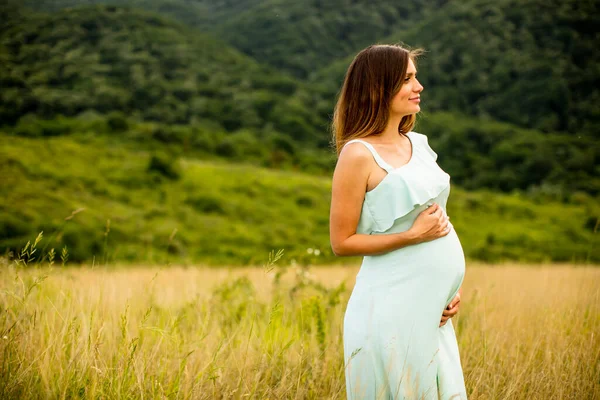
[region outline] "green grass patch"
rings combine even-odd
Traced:
[[[270,250],[284,248],[286,261],[303,264],[348,261],[334,256],[329,245],[330,178],[297,172],[268,169],[254,165],[174,156],[170,153],[104,136],[60,136],[40,139],[1,135],[3,144],[0,150],[0,169],[3,178],[0,187],[0,248],[17,251],[43,230],[47,249],[68,247],[70,261],[93,263],[164,263],[222,265],[254,265],[262,263]],[[453,184],[447,211],[458,233],[468,258],[494,262],[509,260],[533,262],[555,261],[576,262],[599,262],[600,254],[595,244],[599,207],[592,198],[582,197],[570,205],[537,198],[531,199],[522,194],[508,195],[485,191],[466,192]]]

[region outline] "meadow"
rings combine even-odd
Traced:
[[[342,341],[343,312],[350,295],[358,265],[317,266],[287,263],[283,252],[269,252],[263,266],[251,268],[187,266],[97,266],[69,267],[66,253],[52,255],[47,263],[26,263],[36,256],[31,243],[20,263],[2,259],[0,281],[0,399],[130,398],[235,399],[345,399]],[[470,262],[467,267],[460,313],[452,319],[458,338],[469,399],[600,399],[600,268],[566,264],[492,265]]]

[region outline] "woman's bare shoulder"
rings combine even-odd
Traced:
[[[342,149],[339,155],[338,159],[338,163],[360,164],[361,166],[368,165],[372,156],[370,150],[363,144],[359,142],[353,142],[345,145]]]
[[[338,185],[343,181],[345,186],[356,188],[360,188],[365,186],[372,169],[372,156],[369,150],[362,144],[357,142],[353,142],[344,146],[339,155],[333,177],[334,185]]]

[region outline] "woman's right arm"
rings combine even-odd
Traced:
[[[409,230],[398,233],[377,235],[357,234],[356,231],[361,212],[373,159],[371,154],[363,145],[346,145],[341,152],[333,175],[330,217],[330,240],[333,253],[339,256],[376,255],[443,236],[450,231],[446,231],[447,220],[440,207],[436,204],[421,213],[413,225]]]

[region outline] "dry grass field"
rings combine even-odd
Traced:
[[[358,267],[283,267],[274,262],[264,268],[240,269],[232,268],[134,267],[27,267],[0,263],[0,399],[60,398],[115,399],[130,398],[235,399],[345,399],[341,329],[344,311]],[[457,333],[469,399],[600,399],[600,268],[562,265],[484,265],[470,263],[467,269],[460,312],[453,320]]]

